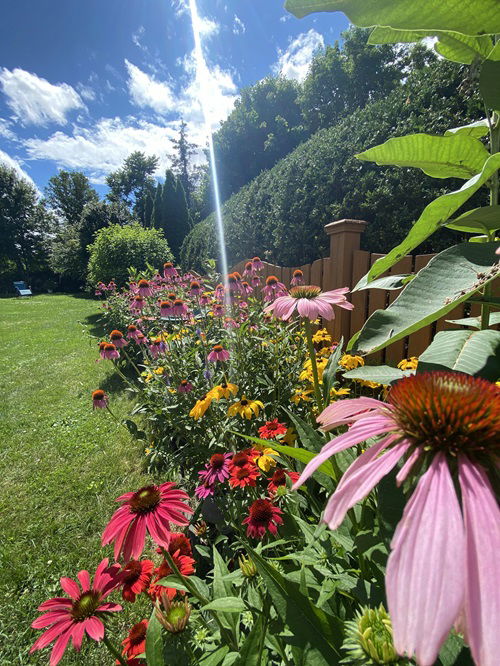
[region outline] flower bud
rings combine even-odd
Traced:
[[[392,625],[389,615],[382,604],[377,609],[363,608],[361,612],[358,612],[355,619],[346,623],[346,637],[342,647],[350,654],[343,662],[360,666],[371,666],[377,664],[402,664],[406,661],[399,657],[395,650],[393,642]]]
[[[247,578],[251,578],[257,575],[257,570],[255,565],[252,560],[244,556],[240,556],[238,559],[239,566],[243,576]]]
[[[163,609],[157,600],[155,609],[155,613],[158,620],[167,631],[174,634],[184,631],[189,619],[191,611],[191,607],[186,600],[174,602],[170,601],[164,590],[161,595]]]

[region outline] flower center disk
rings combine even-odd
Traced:
[[[159,504],[161,497],[159,489],[156,486],[152,485],[138,489],[129,502],[132,513],[144,514],[151,511]]]

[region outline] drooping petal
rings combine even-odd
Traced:
[[[421,450],[417,447],[410,455],[398,473],[396,477],[396,483],[398,487],[405,481],[413,466],[421,454]]]
[[[332,530],[336,529],[342,522],[347,511],[359,501],[369,494],[382,477],[392,470],[409,446],[408,442],[401,442],[378,458],[378,454],[396,438],[395,436],[384,439],[371,447],[355,460],[353,464],[346,470],[337,488],[329,500],[322,520],[327,523]]]
[[[145,545],[146,527],[146,516],[138,514],[131,524],[128,532],[123,544],[123,557],[125,561],[129,561],[131,559],[138,559],[142,553]]]
[[[384,407],[389,407],[388,404],[373,398],[365,397],[337,401],[325,408],[316,419],[323,429],[328,429],[349,423],[354,420],[358,415],[368,416],[367,412],[374,410],[379,410]]]
[[[30,653],[36,650],[42,649],[51,643],[55,638],[63,633],[72,623],[72,619],[68,618],[59,622],[55,624],[46,631],[38,638],[30,649]]]
[[[85,632],[85,628],[83,622],[74,623],[71,633],[72,640],[74,649],[77,651],[80,651],[83,637]]]
[[[59,636],[54,645],[50,657],[49,666],[55,666],[59,663],[62,658],[67,645],[72,633],[72,629],[70,626],[63,634]]]
[[[389,609],[392,621],[395,647],[399,654],[416,655],[419,666],[433,666],[440,649],[461,609],[464,597],[465,540],[462,516],[452,480],[444,454],[440,453],[435,457],[426,473],[422,476],[404,511],[402,519],[398,525],[391,545],[393,549],[388,560],[386,579],[386,589]]]
[[[75,581],[70,578],[66,577],[60,578],[60,583],[61,587],[66,594],[75,600],[80,596],[80,589],[78,585]]]
[[[83,623],[85,626],[85,630],[91,639],[99,641],[104,637],[105,628],[101,620],[96,617],[90,617],[83,621]]]
[[[500,512],[493,489],[483,469],[462,456],[459,459],[459,478],[462,495],[466,542],[465,620],[467,641],[475,662],[481,666],[494,666],[500,662],[500,643],[498,627],[500,623]]]

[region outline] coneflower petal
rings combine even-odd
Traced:
[[[49,664],[49,666],[57,666],[63,656],[67,644],[71,637],[72,631],[71,625],[64,633],[59,636],[54,645],[52,649]]]

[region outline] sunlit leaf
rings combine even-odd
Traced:
[[[464,134],[468,136],[472,136],[476,138],[481,138],[489,133],[489,127],[487,119],[476,121],[466,125],[453,128],[446,130],[444,134],[446,136],[457,134]]]
[[[481,325],[481,317],[469,317],[467,318],[458,319],[452,320],[446,320],[448,323],[480,329]],[[500,324],[500,312],[490,312],[489,317],[489,325],[492,326]]]
[[[384,385],[388,385],[405,377],[416,373],[412,370],[408,370],[404,371],[398,368],[394,368],[386,365],[380,366],[365,366],[359,367],[344,373],[344,378],[354,380],[359,379],[376,382]]]
[[[500,205],[495,205],[491,206],[487,206],[474,209],[448,222],[445,226],[451,229],[468,233],[486,233],[500,229]]]
[[[500,112],[500,60],[486,60],[482,63],[479,80],[479,87],[480,93],[487,107]]]

